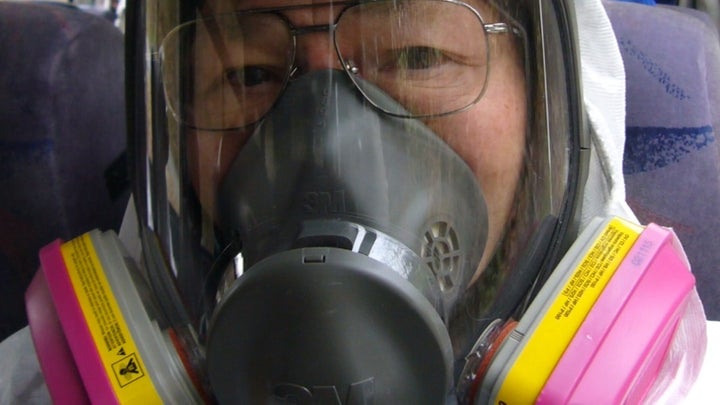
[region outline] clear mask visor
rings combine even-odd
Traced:
[[[545,33],[542,18],[554,18],[555,3],[439,0],[369,0],[302,4],[298,1],[211,0],[188,3],[148,0],[145,73],[146,133],[138,167],[142,175],[137,192],[149,282],[172,329],[194,328],[187,344],[195,363],[207,367],[211,388],[226,396],[238,389],[259,402],[290,387],[347,386],[375,375],[374,387],[409,387],[396,402],[413,403],[432,385],[435,399],[453,394],[468,352],[489,323],[512,315],[541,271],[551,263],[573,213],[568,195],[575,134],[568,107],[572,102],[563,57],[545,64],[545,46],[557,55],[564,51],[557,26]],[[399,358],[375,357],[372,347],[400,348],[413,336],[423,343],[425,357],[398,348]],[[417,370],[413,384],[364,371],[375,368]],[[238,364],[231,354],[248,359],[244,384],[227,377]],[[415,319],[413,328],[398,328],[387,302],[397,302],[405,320]],[[312,358],[329,360],[328,372],[304,373]],[[267,351],[286,353],[279,361],[264,362]],[[321,345],[314,341],[331,334],[338,340]],[[272,374],[292,367],[293,378]],[[366,335],[346,332],[348,327],[374,332]],[[307,329],[310,323],[323,321],[326,326]],[[356,397],[343,388],[339,398]],[[341,373],[347,380],[330,381]]]

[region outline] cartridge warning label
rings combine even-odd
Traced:
[[[112,367],[116,378],[120,386],[123,387],[143,377],[144,373],[136,356],[134,353],[112,364]]]
[[[572,276],[565,285],[555,306],[556,311],[554,318],[558,320],[570,317],[573,311],[588,292],[592,291],[592,295],[585,306],[583,317],[595,301],[606,284],[639,235],[638,233],[621,223],[611,223],[600,236]]]
[[[104,351],[112,351],[128,342],[119,323],[120,314],[118,309],[114,307],[110,290],[103,285],[102,275],[97,270],[90,251],[91,247],[81,238],[68,242],[70,249],[63,248],[64,257],[66,261],[70,260],[68,268],[72,268],[71,277],[77,294],[84,296],[87,306],[81,301],[82,308],[86,317],[96,328]],[[82,287],[79,292],[77,286]]]
[[[62,245],[61,250],[71,283],[108,380],[114,391],[119,403],[162,403],[150,378],[145,374],[143,360],[130,333],[129,328],[94,248],[90,233]]]

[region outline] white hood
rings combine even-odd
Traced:
[[[632,220],[636,219],[625,201],[625,185],[622,170],[622,166],[625,138],[625,73],[622,59],[615,35],[601,0],[579,0],[574,2],[576,14],[581,57],[583,93],[584,102],[591,128],[591,145],[592,149],[589,173],[584,195],[583,207],[581,215],[581,227],[585,226],[594,216],[618,215]]]

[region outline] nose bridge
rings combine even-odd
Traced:
[[[343,69],[334,45],[333,36],[334,35],[332,26],[324,25],[318,25],[316,26],[304,27],[296,32],[296,49],[295,64],[301,72],[305,72],[324,69]]]
[[[334,25],[345,6],[339,4],[321,3],[306,9],[294,10],[285,13],[286,17],[294,28],[296,44],[295,65],[301,73],[309,71],[327,69],[342,69],[341,64],[333,43]]]

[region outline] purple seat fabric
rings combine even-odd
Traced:
[[[698,291],[704,303],[708,319],[720,320],[720,148],[716,138],[720,122],[720,41],[716,30],[696,15],[671,7],[650,7],[632,3],[606,2],[605,6],[616,34],[627,74],[627,103],[625,155],[623,169],[625,176],[628,202],[642,222],[653,222],[674,228],[684,246],[696,278]]]
[[[122,33],[107,21],[59,3],[0,2],[0,194],[0,339],[26,324],[23,294],[38,265],[38,249],[57,238],[68,239],[95,228],[118,229],[129,194],[124,183],[122,156],[125,147],[125,127],[123,41]]]

